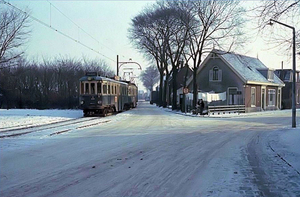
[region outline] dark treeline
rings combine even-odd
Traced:
[[[50,108],[69,109],[78,108],[79,79],[89,71],[97,72],[103,76],[113,76],[113,72],[103,60],[77,60],[65,58],[60,58],[53,60],[44,60],[43,63],[28,62],[23,59],[18,60],[14,66],[1,64],[0,71],[0,108],[27,108],[46,109]]]

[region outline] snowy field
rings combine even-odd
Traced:
[[[83,116],[82,110],[46,110],[24,109],[10,109],[8,110],[4,109],[0,109],[0,129],[15,127],[27,127],[46,124],[63,121],[73,119],[79,118]]]

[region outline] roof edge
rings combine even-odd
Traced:
[[[256,85],[260,85],[273,86],[281,87],[285,87],[285,84],[271,83],[262,82],[250,81],[246,81],[246,84]]]

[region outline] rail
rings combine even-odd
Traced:
[[[208,106],[208,113],[211,115],[215,115],[215,114],[219,115],[226,114],[241,113],[245,113],[245,105],[225,105],[223,106]]]

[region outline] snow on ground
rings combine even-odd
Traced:
[[[299,175],[300,171],[300,125],[298,125],[298,128],[290,128],[285,130],[277,131],[275,137],[270,140],[270,145],[281,158],[285,160],[285,162],[291,165],[298,173]]]
[[[83,116],[82,110],[47,110],[25,109],[0,109],[0,130],[2,129],[16,127],[27,127],[46,124],[84,117]],[[276,131],[275,135],[270,143],[273,149],[289,163],[300,173],[300,124],[297,124],[298,127],[293,129],[289,128],[282,130]],[[204,116],[204,118],[245,118],[253,116],[270,116],[268,117],[277,116],[286,113],[287,110],[283,110],[281,111],[273,111],[259,112],[243,114],[228,114],[218,115]],[[203,118],[198,115],[194,115],[189,113],[182,113],[179,111],[175,112],[170,109],[162,108],[160,109],[171,112],[170,115],[174,113],[183,115],[182,119],[188,118],[186,116],[198,118]],[[124,113],[114,117],[117,119],[130,115],[130,113]]]
[[[96,132],[94,128],[78,133],[65,133],[65,137],[61,135],[51,137],[47,142],[56,144],[55,141],[70,142],[65,144],[61,143],[58,150],[43,149],[43,155],[33,148],[34,152],[15,152],[12,159],[17,159],[16,165],[27,159],[27,154],[32,160],[37,159],[37,170],[29,170],[29,162],[19,166],[7,167],[10,171],[8,175],[3,173],[4,180],[13,182],[17,180],[25,180],[28,188],[29,193],[36,190],[35,185],[46,186],[41,192],[51,192],[56,190],[50,187],[57,181],[63,183],[75,183],[64,191],[78,196],[88,194],[96,187],[107,188],[107,192],[116,191],[132,192],[121,188],[130,188],[132,183],[146,196],[147,192],[151,192],[152,185],[158,181],[158,187],[172,188],[174,177],[171,173],[178,173],[178,177],[186,180],[191,177],[194,184],[188,196],[197,196],[194,192],[203,190],[202,196],[234,196],[234,190],[238,188],[242,189],[244,179],[236,178],[238,174],[248,173],[247,169],[242,169],[247,161],[243,158],[235,160],[230,159],[240,154],[240,148],[243,143],[240,137],[232,140],[230,132],[226,135],[226,129],[221,135],[217,132],[209,133],[203,130],[200,136],[197,132],[200,121],[203,129],[208,128],[217,121],[225,127],[231,125],[233,121],[240,121],[240,125],[245,124],[251,124],[258,127],[260,123],[253,122],[249,123],[246,119],[254,116],[265,117],[275,117],[290,116],[291,110],[253,113],[231,116],[209,116],[201,117],[190,114],[184,114],[161,108],[160,110],[168,111],[167,118],[158,113],[155,119],[144,111],[139,111],[138,115],[145,113],[141,118],[131,122],[120,132],[122,127],[112,130],[110,124],[105,125]],[[24,124],[46,124],[51,121],[55,122],[82,117],[82,110],[15,110],[0,110],[0,130],[4,127],[24,126]],[[270,146],[299,172],[300,168],[300,142],[300,125],[295,129],[287,127],[276,130],[276,125],[274,132],[270,132]],[[106,117],[114,121],[125,120],[129,117],[136,115],[133,109],[114,116]],[[190,176],[196,168],[194,164],[203,165],[207,170],[202,177]],[[36,138],[29,138],[25,135],[19,137],[27,140],[18,140],[18,147],[22,142],[30,145],[35,143]],[[184,131],[175,129],[185,121],[193,123]],[[199,157],[195,154],[195,149],[202,155],[207,158],[203,161],[192,161]],[[205,142],[210,140],[219,142],[211,144],[206,143],[202,150],[197,140]],[[88,155],[88,161],[77,159],[78,152]],[[100,186],[94,182],[101,180],[100,174],[106,176],[108,181],[104,181]],[[149,130],[148,136],[142,128],[152,125],[155,130]],[[110,172],[114,174],[123,173],[120,179],[116,178],[111,179]],[[184,196],[184,189],[177,187],[175,191],[182,192],[175,196]],[[205,152],[209,149],[221,150],[214,146],[221,146],[222,150],[218,152]],[[77,184],[77,180],[71,178],[75,173],[83,183]],[[46,179],[32,180],[25,177],[46,177]],[[213,181],[212,177],[218,177],[218,181],[213,185],[207,184]],[[81,146],[85,147],[90,142],[91,147],[70,151]],[[5,138],[0,140],[12,142],[17,138]],[[3,146],[8,159],[10,159],[7,146]],[[92,155],[90,151],[99,146],[101,148]],[[214,191],[218,189],[215,194],[207,195],[206,191]],[[249,132],[245,131],[240,134],[246,138]],[[187,164],[193,164],[184,166],[181,159],[186,159]],[[136,173],[140,173],[139,169],[146,169],[142,174],[137,176]],[[92,136],[87,140],[79,135]],[[234,146],[224,143],[228,139]],[[8,179],[9,175],[13,177],[17,174],[16,179]],[[164,127],[156,129],[155,125],[163,125]],[[165,177],[171,180],[161,180],[160,176]],[[185,143],[181,146],[176,146],[177,142]],[[123,196],[129,196],[133,193],[123,193]],[[38,140],[44,144],[48,146],[45,140]],[[55,180],[55,177],[65,178],[62,180]],[[248,192],[258,191],[257,187]],[[134,126],[138,127],[134,131],[130,128]],[[187,146],[192,142],[196,146]],[[204,166],[206,160],[210,165]],[[138,143],[144,143],[148,146],[143,146]],[[138,184],[147,183],[144,187]],[[85,169],[84,174],[79,170]],[[162,120],[166,124],[159,124]],[[83,180],[86,176],[90,180]],[[62,184],[58,189],[66,186]],[[87,168],[92,160],[91,167]],[[225,117],[229,119],[216,119]],[[148,143],[154,143],[151,147]],[[157,150],[154,146],[160,146]],[[177,150],[171,150],[174,146]],[[177,166],[176,161],[181,164]],[[23,190],[19,188],[16,192]],[[174,163],[169,161],[174,159]],[[52,173],[50,169],[55,169]],[[54,174],[59,172],[64,174]],[[36,183],[41,180],[41,184]],[[160,183],[165,183],[161,187]],[[53,175],[48,176],[49,172]],[[149,160],[151,162],[143,163]],[[15,172],[16,168],[20,170]],[[32,182],[32,188],[29,187]]]
[[[8,110],[4,109],[0,109],[0,129],[8,128],[13,127],[29,127],[31,126],[47,124],[57,122],[64,121],[66,120],[79,118],[83,116],[82,110],[47,110],[25,109],[10,109]]]
[[[269,144],[276,154],[284,160],[287,164],[292,166],[299,174],[300,172],[300,122],[297,123],[297,128],[286,127],[284,130],[280,130],[274,131],[270,137],[270,141]],[[229,113],[209,115],[202,116],[189,113],[183,113],[180,111],[173,111],[169,108],[160,108],[163,110],[168,111],[172,113],[180,114],[185,116],[189,116],[197,118],[211,118],[209,119],[218,118],[238,118],[261,117],[280,117],[285,116],[288,114],[292,114],[291,110],[281,110],[257,112],[247,113]],[[298,108],[297,113],[297,118],[300,111]]]

